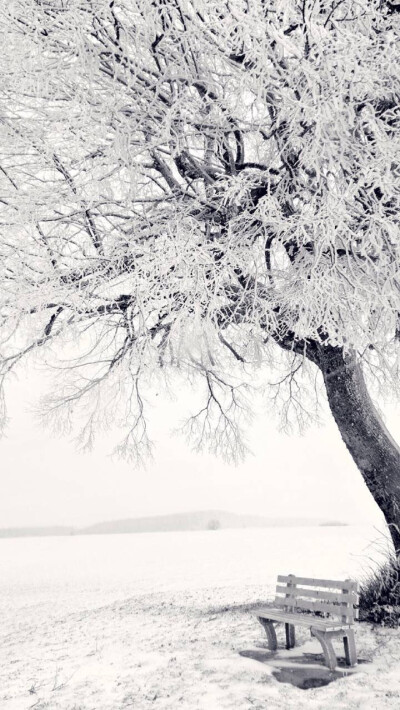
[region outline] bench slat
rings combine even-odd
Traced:
[[[316,611],[327,612],[335,616],[345,617],[350,621],[359,618],[359,611],[352,606],[328,603],[324,605],[320,602],[310,602],[306,600],[297,599],[288,597],[284,598],[280,597],[275,597],[274,602],[278,607],[288,607],[299,608],[310,611]]]
[[[276,589],[276,593],[281,594],[290,594],[290,596],[312,598],[323,601],[329,601],[341,603],[348,603],[352,604],[357,603],[357,595],[353,592],[349,594],[342,592],[337,592],[337,593],[320,590],[304,589],[300,587],[290,587],[277,585]]]
[[[345,605],[337,605],[327,602],[316,601],[316,602],[300,599],[293,597],[281,598],[283,597],[276,597],[274,603],[278,606],[285,606],[297,608],[307,611],[329,613],[336,616],[344,616],[348,618],[353,618],[354,614],[353,607],[349,607]]]
[[[277,579],[278,583],[284,583],[318,587],[344,589],[351,591],[358,591],[358,583],[353,581],[344,581],[320,579],[297,577],[293,575],[278,575]]]

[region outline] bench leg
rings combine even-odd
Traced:
[[[343,636],[346,664],[350,666],[353,666],[357,665],[357,655],[356,648],[354,630],[349,630],[344,638]]]
[[[321,644],[323,651],[325,659],[326,664],[332,672],[336,668],[337,664],[337,660],[336,655],[333,648],[332,642],[328,634],[322,631],[312,628],[311,629],[311,634],[317,638]]]
[[[271,620],[268,620],[261,617],[257,617],[259,622],[263,627],[266,633],[268,641],[268,645],[269,649],[275,651],[278,647],[276,634],[275,629]]]
[[[295,647],[295,626],[289,623],[285,623],[286,643],[286,649],[290,649]]]

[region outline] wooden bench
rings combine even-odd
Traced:
[[[332,637],[343,637],[346,664],[354,667],[357,663],[357,657],[354,632],[354,622],[358,617],[358,610],[354,608],[359,599],[358,583],[349,579],[344,581],[303,578],[291,574],[287,576],[278,576],[275,601],[278,608],[258,608],[252,611],[266,631],[269,649],[277,650],[277,640],[274,623],[279,622],[285,623],[286,639],[286,649],[295,647],[295,625],[309,627],[312,635],[320,641],[327,666],[333,671],[338,664],[332,643]]]

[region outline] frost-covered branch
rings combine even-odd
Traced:
[[[177,371],[189,377],[195,367],[207,385],[207,406],[192,422],[196,443],[210,436],[216,449],[233,448],[238,434],[233,413],[240,411],[239,391],[225,374],[235,367],[286,365],[282,377],[300,414],[303,407],[290,361],[293,355],[318,365],[329,349],[356,352],[366,365],[379,353],[387,375],[397,372],[400,290],[399,197],[400,193],[398,45],[400,20],[393,3],[374,0],[256,1],[166,3],[162,0],[76,0],[48,3],[18,0],[3,8],[0,23],[3,51],[0,168],[0,372],[5,375],[24,358],[43,354],[55,368],[61,352],[66,383],[62,396],[68,415],[89,397],[107,419],[119,401],[129,429],[124,448],[147,449],[142,391],[151,373]],[[82,440],[90,442],[101,417],[91,408]],[[112,381],[116,392],[133,392],[128,410],[118,397],[102,397]]]

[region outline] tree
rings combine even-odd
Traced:
[[[207,529],[210,530],[217,530],[221,528],[221,524],[219,520],[215,518],[211,519],[210,519],[207,525]]]
[[[83,446],[91,443],[97,425],[119,420],[129,428],[121,449],[141,458],[148,446],[143,389],[155,373],[200,378],[205,392],[205,406],[188,420],[188,429],[199,446],[208,438],[215,450],[241,454],[240,419],[255,366],[274,367],[282,373],[273,386],[285,418],[310,415],[305,396],[307,376],[316,393],[323,381],[331,411],[347,447],[388,524],[396,550],[400,548],[400,451],[384,426],[371,398],[371,387],[398,384],[400,331],[399,140],[398,5],[376,0],[170,0],[16,0],[1,10],[3,58],[1,108],[1,380],[25,357],[36,354],[57,369],[57,392],[47,400],[47,411],[69,426],[73,415],[87,417],[80,433]]]

